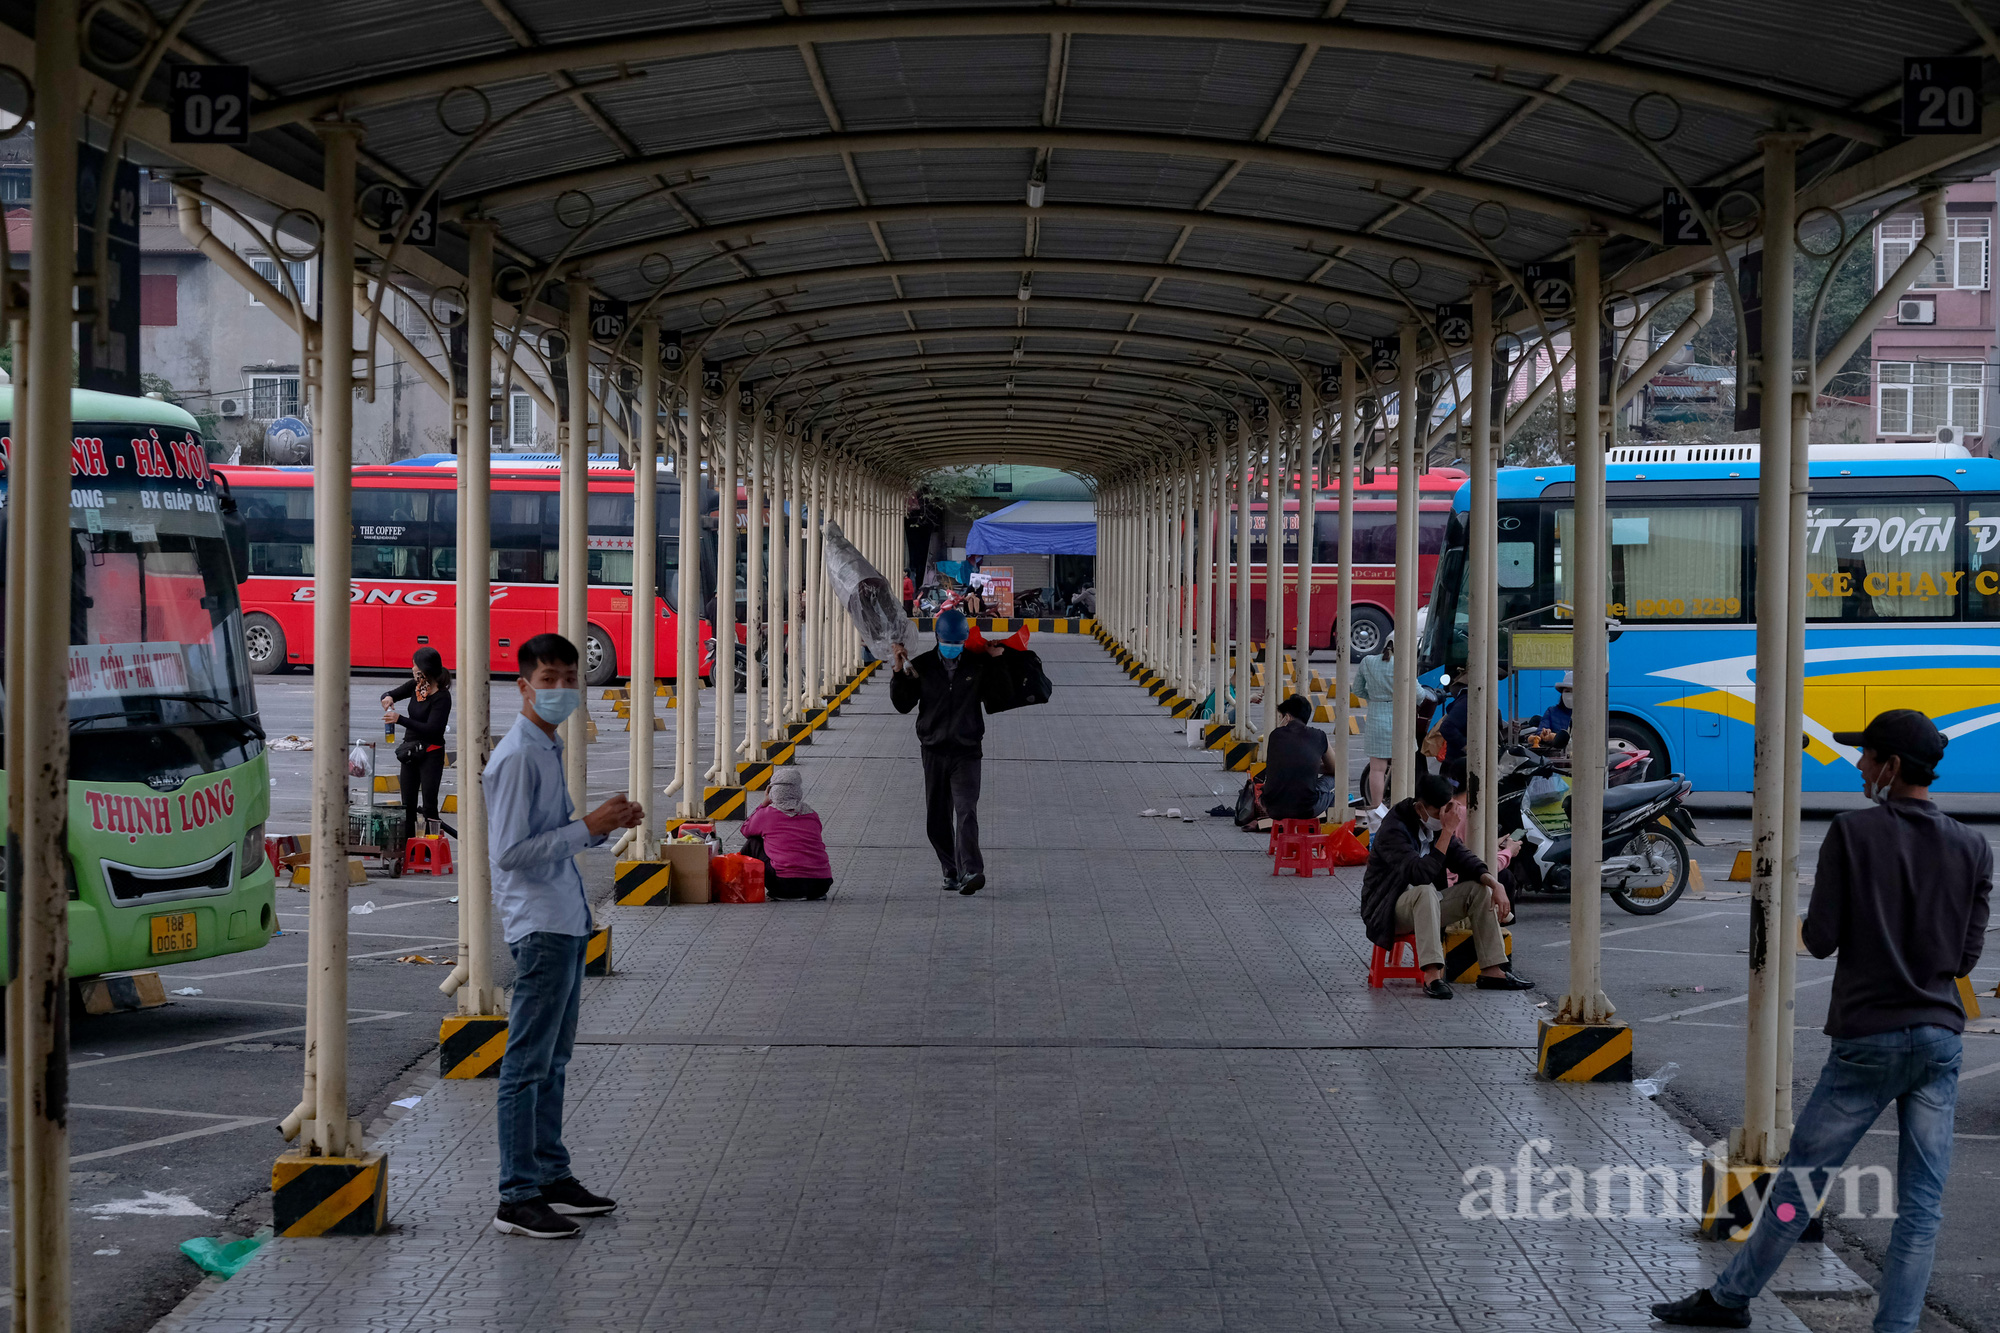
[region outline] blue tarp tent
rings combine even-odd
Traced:
[[[1097,534],[1094,502],[1023,500],[975,521],[966,541],[967,555],[1035,554],[1070,555],[1095,555]]]

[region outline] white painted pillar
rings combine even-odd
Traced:
[[[1398,418],[1395,652],[1394,657],[1394,725],[1391,804],[1410,797],[1414,791],[1418,747],[1414,736],[1418,702],[1417,667],[1417,617],[1419,602],[1419,442],[1425,430],[1418,411],[1416,381],[1416,325],[1407,323],[1401,327],[1398,369]]]

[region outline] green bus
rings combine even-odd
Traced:
[[[244,646],[238,582],[248,569],[246,539],[226,486],[210,469],[195,419],[164,401],[73,390],[70,502],[71,606],[68,667],[70,973],[81,978],[261,948],[275,932],[274,873],[262,849],[270,796],[263,734]],[[12,388],[0,389],[0,470],[11,455]],[[0,518],[6,517],[5,476],[0,472]],[[0,609],[8,581],[0,572]]]

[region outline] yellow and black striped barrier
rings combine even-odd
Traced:
[[[1198,705],[1196,701],[1175,694],[1170,700],[1161,700],[1169,707],[1171,716],[1177,719],[1186,719],[1192,717]]]
[[[584,977],[609,977],[613,972],[611,943],[612,929],[609,925],[597,928],[588,938],[585,951]]]
[[[1029,629],[1031,633],[1098,634],[1097,621],[1088,617],[1028,618],[978,617],[970,619],[970,623],[984,633],[1008,634],[1023,628]],[[935,626],[935,617],[918,617],[915,623],[921,633],[933,633]]]
[[[748,790],[741,786],[704,787],[704,816],[711,820],[740,819],[746,817],[745,805],[747,800]]]
[[[1443,976],[1448,982],[1468,984],[1476,982],[1480,972],[1476,946],[1472,932],[1468,930],[1447,930],[1444,936],[1445,959]],[[1502,930],[1507,957],[1511,960],[1513,945],[1511,932]]]
[[[508,1019],[503,1015],[451,1015],[442,1020],[439,1037],[442,1077],[449,1079],[497,1078],[506,1043]]]
[[[1224,749],[1231,741],[1232,727],[1226,723],[1211,722],[1204,727],[1202,734],[1202,745],[1208,749]]]
[[[1969,977],[1961,976],[1956,979],[1956,985],[1966,1019],[1971,1020],[1980,1018],[1982,1014],[1978,1000]]]
[[[671,864],[665,861],[632,861],[617,861],[614,870],[614,903],[620,906],[652,906],[665,907],[671,905],[670,876]]]
[[[1539,1022],[1537,1077],[1545,1080],[1580,1082],[1631,1082],[1633,1077],[1632,1029],[1626,1024],[1562,1024],[1544,1019]]]
[[[273,1229],[280,1236],[291,1238],[336,1235],[377,1235],[385,1229],[388,1155],[374,1150],[355,1157],[307,1156],[302,1149],[283,1153],[274,1164],[272,1176]]]
[[[1255,759],[1260,745],[1255,741],[1237,741],[1227,747],[1224,753],[1224,766],[1227,771],[1251,773],[1261,771],[1263,765]]]
[[[1760,1165],[1729,1165],[1710,1159],[1703,1162],[1701,1235],[1705,1239],[1743,1241],[1751,1234],[1766,1193],[1783,1168]],[[1821,1216],[1814,1214],[1799,1239],[1811,1244],[1824,1240],[1824,1229]]]

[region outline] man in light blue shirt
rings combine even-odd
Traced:
[[[571,1174],[561,1131],[566,1067],[573,1051],[591,913],[575,858],[585,847],[600,844],[611,831],[643,822],[643,808],[620,793],[578,821],[567,789],[557,728],[580,704],[577,648],[558,634],[530,638],[517,651],[522,714],[494,752],[483,775],[494,898],[516,971],[497,1100],[502,1198],[492,1226],[498,1231],[540,1238],[565,1238],[579,1232],[572,1216],[608,1214],[616,1204],[587,1190]]]

